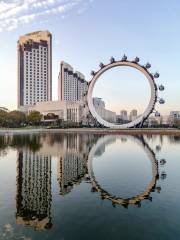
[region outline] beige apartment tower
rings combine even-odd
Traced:
[[[52,36],[50,32],[46,31],[40,31],[36,32],[32,32],[20,37],[17,45],[18,57],[18,109],[28,106],[34,105],[39,102],[44,102],[52,100]]]
[[[83,101],[84,94],[87,92],[88,87],[88,83],[85,79],[85,77],[82,73],[78,71],[74,71],[73,67],[69,64],[63,61],[60,64],[60,70],[58,80],[58,97],[59,101],[63,101],[78,102]]]

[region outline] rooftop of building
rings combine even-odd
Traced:
[[[43,31],[39,31],[28,33],[19,37],[19,39],[18,43],[23,44],[27,42],[25,41],[31,40],[29,39],[39,42],[37,41],[44,40],[48,40],[46,41],[50,40],[50,39],[52,36],[52,34],[47,30]]]

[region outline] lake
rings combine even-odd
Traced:
[[[131,239],[135,240],[148,239],[159,240],[180,239],[180,137],[176,136],[146,135],[108,135],[88,133],[60,133],[15,134],[0,135],[0,239],[22,239],[26,240],[47,239],[59,240],[118,239]]]

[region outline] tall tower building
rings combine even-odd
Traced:
[[[85,80],[85,76],[81,73],[77,71],[75,73],[71,65],[63,61],[62,61],[60,65],[60,71],[58,81],[59,86],[58,87],[58,97],[60,101],[66,101],[77,102],[82,100],[85,92],[87,91],[88,85],[87,81]]]
[[[137,117],[137,111],[138,110],[134,109],[130,112],[129,120],[132,121],[134,121]]]
[[[127,111],[125,110],[121,110],[120,114],[123,121],[124,119],[125,121],[128,120]]]
[[[18,55],[18,108],[24,107],[30,105],[34,105],[38,102],[52,101],[52,36],[50,32],[46,31],[39,31],[37,32],[30,33],[20,37],[17,45]]]

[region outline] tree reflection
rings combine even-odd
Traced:
[[[0,136],[0,150],[2,150],[8,147],[14,148],[17,149],[21,149],[26,148],[34,152],[38,151],[41,147],[42,145],[41,140],[41,136],[36,134],[28,134],[18,135],[14,134],[16,135],[10,135]]]

